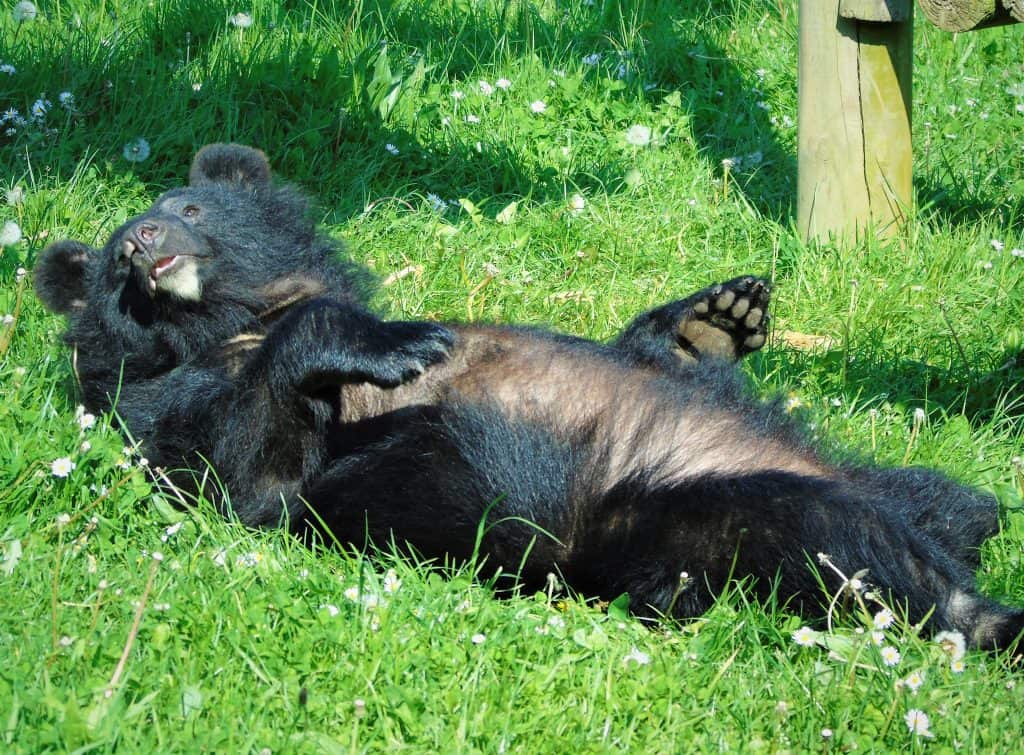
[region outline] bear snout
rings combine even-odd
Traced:
[[[141,251],[148,257],[152,258],[156,250],[160,248],[167,231],[162,224],[148,220],[137,223],[128,229],[122,244],[122,255],[130,261],[137,251]]]

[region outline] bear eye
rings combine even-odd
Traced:
[[[193,205],[187,205],[182,211],[183,217],[188,218],[195,218],[199,216],[200,210],[197,206]]]

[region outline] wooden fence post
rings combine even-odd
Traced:
[[[803,0],[799,5],[798,224],[805,239],[849,238],[869,228],[888,236],[898,230],[912,201],[911,94],[912,64],[912,0]]]

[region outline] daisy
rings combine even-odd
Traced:
[[[434,193],[428,193],[425,197],[433,210],[438,213],[443,213],[447,208],[447,204],[443,198]]]
[[[897,648],[890,646],[886,646],[881,649],[880,653],[884,664],[887,666],[892,667],[896,665],[900,662],[901,656]]]
[[[486,641],[486,635],[480,633],[476,633],[471,637],[471,641],[473,644],[480,645]]]
[[[32,117],[37,120],[42,120],[45,116],[48,110],[52,107],[52,103],[50,101],[43,98],[39,98],[32,104],[31,111]]]
[[[385,575],[383,582],[383,589],[385,593],[393,594],[399,590],[402,583],[394,569],[390,569]]]
[[[886,607],[875,614],[873,618],[873,624],[876,629],[886,629],[893,625],[895,618],[891,610]]]
[[[812,647],[815,643],[815,632],[807,626],[801,627],[792,634],[793,641],[800,646],[805,647]]]
[[[623,658],[623,664],[627,664],[630,662],[634,662],[638,665],[648,665],[651,660],[650,656],[646,653],[641,651],[634,646],[629,653]]]
[[[385,146],[385,150],[391,155],[396,156],[401,152],[395,145],[391,143],[387,143]]]
[[[51,472],[53,476],[60,478],[67,478],[77,465],[67,457],[61,457],[54,460],[51,464]]]
[[[903,680],[905,686],[915,695],[924,682],[924,674],[919,671],[914,671]]]
[[[909,709],[905,716],[904,720],[910,732],[918,736],[931,738],[933,735],[930,730],[930,722],[928,716],[922,711],[918,709]]]

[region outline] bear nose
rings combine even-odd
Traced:
[[[149,222],[138,224],[135,229],[135,237],[145,245],[149,246],[156,238],[159,234],[161,229],[159,225]]]
[[[122,253],[125,259],[130,260],[136,251],[141,251],[146,254],[152,253],[155,247],[159,246],[159,240],[165,230],[160,223],[149,221],[144,221],[136,224],[130,228],[122,243]]]

